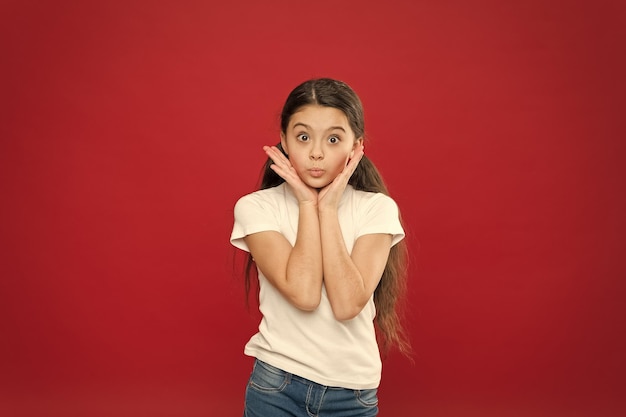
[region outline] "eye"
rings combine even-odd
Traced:
[[[328,141],[332,144],[338,143],[340,141],[339,137],[335,136],[332,136],[328,138]]]
[[[295,137],[300,141],[301,141],[305,142],[309,140],[309,136],[306,134],[300,134]]]

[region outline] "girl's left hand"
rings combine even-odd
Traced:
[[[319,209],[336,209],[350,178],[356,169],[364,154],[364,146],[361,144],[355,148],[353,156],[347,164],[343,171],[328,185],[321,190],[318,195],[318,205]]]

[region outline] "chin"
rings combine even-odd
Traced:
[[[310,181],[306,183],[310,187],[319,190],[323,189],[325,187],[330,184],[330,182],[324,181]]]

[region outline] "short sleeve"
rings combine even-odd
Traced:
[[[358,228],[356,238],[368,234],[384,233],[392,235],[392,241],[391,246],[395,245],[405,237],[405,233],[400,221],[399,210],[397,205],[391,197],[383,194],[377,194],[369,200],[364,208],[362,219]]]
[[[239,199],[235,205],[234,210],[234,224],[230,239],[231,244],[237,248],[249,252],[249,250],[243,238],[248,235],[264,231],[280,231],[278,217],[278,210],[269,202],[261,198],[258,193],[252,193]]]

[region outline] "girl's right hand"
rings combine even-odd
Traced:
[[[263,149],[269,158],[274,162],[270,167],[275,172],[290,185],[299,203],[311,203],[317,206],[318,196],[318,191],[310,187],[303,182],[290,162],[280,150],[275,146],[264,146]]]

